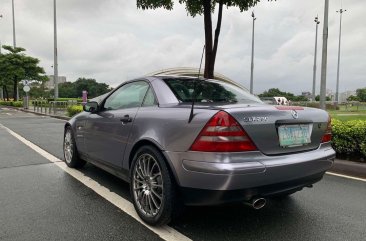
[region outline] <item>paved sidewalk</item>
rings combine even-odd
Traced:
[[[65,120],[69,120],[71,118],[65,115],[57,115],[49,114],[41,112],[34,111],[33,108],[26,109],[22,108],[13,107],[9,106],[3,107],[6,108],[13,109],[29,113],[33,113],[34,114],[44,116],[48,116],[59,119]]]

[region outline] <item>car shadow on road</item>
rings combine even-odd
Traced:
[[[282,199],[269,199],[266,206],[259,210],[255,210],[251,207],[242,203],[238,204],[204,207],[186,207],[182,216],[177,220],[169,225],[195,240],[266,240],[270,237],[275,240],[290,240],[301,235],[301,239],[306,240],[315,238],[309,234],[312,229],[312,225],[319,225],[315,223],[317,219],[310,214],[305,212],[306,206],[301,198],[297,197],[300,194],[296,193],[289,197]],[[81,171],[87,176],[93,179],[111,191],[130,201],[129,184],[118,178],[88,163]]]
[[[259,210],[255,210],[251,207],[243,204],[235,204],[219,206],[205,207],[187,207],[182,217],[171,225],[172,227],[190,237],[194,237],[194,240],[292,240],[301,238],[301,240],[310,240],[315,237],[308,235],[315,221],[310,215],[305,213],[305,209],[299,204],[295,197],[289,197],[280,200],[274,199],[270,199],[265,207]]]
[[[127,200],[131,201],[131,198],[129,190],[129,185],[128,183],[113,175],[93,165],[88,163],[81,169],[80,170],[83,174],[91,178],[97,182],[101,185],[109,189],[110,191],[115,193]]]

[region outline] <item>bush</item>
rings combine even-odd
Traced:
[[[21,101],[0,101],[0,105],[5,106],[21,107],[23,107],[23,102]]]
[[[21,101],[14,101],[13,104],[14,107],[23,107],[23,102]]]
[[[68,106],[67,109],[67,113],[69,117],[71,117],[83,111],[83,106],[75,105],[71,105],[73,106]]]
[[[366,158],[366,121],[359,120],[341,121],[333,118],[332,123],[333,132],[332,145],[337,154],[356,155],[360,155]]]

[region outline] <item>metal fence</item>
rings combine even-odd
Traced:
[[[31,102],[33,106],[33,111],[35,112],[47,114],[60,115],[66,115],[67,113],[67,108],[73,105],[77,105],[81,104],[74,100],[62,101],[56,101],[38,100],[34,100]]]
[[[339,106],[341,111],[366,111],[366,103],[362,102],[364,103],[358,102],[348,102],[350,103],[346,103],[342,104]]]

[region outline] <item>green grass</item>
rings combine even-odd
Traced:
[[[341,105],[339,106],[339,110],[328,110],[328,112],[331,116],[332,118],[337,119],[341,121],[358,120],[366,120],[366,105],[363,103],[360,104],[351,106],[352,105]]]
[[[342,121],[355,120],[366,120],[366,111],[351,112],[347,111],[328,111],[332,118],[337,119]]]
[[[358,120],[365,120],[366,122],[366,115],[343,115],[331,114],[331,117],[335,119],[337,119],[341,121]]]
[[[331,116],[332,118],[337,119],[342,121],[357,120],[366,120],[366,110],[364,105],[357,108],[357,106],[348,106],[347,108],[343,105],[344,106],[340,106],[340,110],[328,110],[328,112]]]

